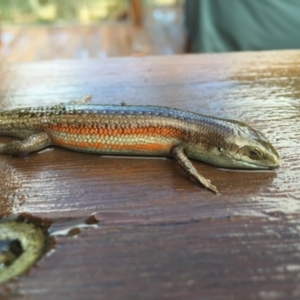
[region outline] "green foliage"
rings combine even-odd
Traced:
[[[7,24],[41,24],[48,23],[53,24],[62,23],[93,23],[105,20],[116,19],[125,12],[128,11],[129,4],[129,0],[46,0],[0,0],[0,19],[2,23]]]

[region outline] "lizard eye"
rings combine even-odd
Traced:
[[[261,158],[262,156],[262,154],[260,150],[256,149],[251,149],[249,152],[249,157],[254,160],[257,160]]]

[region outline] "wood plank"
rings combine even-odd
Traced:
[[[77,238],[64,236],[56,238],[55,249],[51,255],[43,257],[28,274],[0,287],[1,298],[56,299],[247,299],[299,299],[300,293],[299,284],[300,270],[298,249],[300,240],[299,221],[300,206],[299,131],[299,51],[270,51],[270,52],[180,56],[166,57],[118,58],[106,60],[69,60],[21,64],[1,65],[0,99],[2,108],[7,108],[65,102],[92,93],[94,97],[92,103],[117,103],[163,105],[243,121],[265,133],[279,152],[282,161],[280,169],[270,172],[234,172],[195,162],[196,168],[219,188],[221,195],[216,196],[188,179],[172,159],[155,159],[107,157],[78,153],[56,148],[26,157],[0,157],[0,191],[1,197],[0,212],[2,216],[26,212],[37,217],[50,219],[54,224],[85,219],[94,212],[100,227],[83,230]]]

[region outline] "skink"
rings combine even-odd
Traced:
[[[24,155],[30,152],[37,151],[52,145],[83,152],[103,154],[159,156],[173,156],[189,176],[199,182],[205,187],[217,194],[217,188],[207,179],[200,175],[189,159],[194,159],[221,167],[255,169],[273,169],[279,166],[279,155],[265,136],[242,122],[217,118],[171,108],[155,106],[97,105],[60,104],[55,106],[35,107],[0,112],[0,135],[14,136],[20,139],[6,144],[0,144],[0,153],[11,155]]]

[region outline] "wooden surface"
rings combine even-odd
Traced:
[[[108,59],[110,60],[62,61],[1,65],[0,76],[0,96],[2,109],[65,102],[90,94],[94,96],[92,103],[117,103],[163,105],[243,121],[266,134],[279,152],[282,161],[280,169],[270,172],[234,172],[195,162],[197,169],[217,186],[222,195],[217,196],[201,188],[187,178],[175,162],[169,159],[147,159],[107,157],[73,152],[57,148],[23,157],[0,156],[1,171],[0,176],[1,216],[25,212],[37,217],[50,219],[54,224],[61,224],[70,220],[80,223],[93,213],[99,221],[99,227],[82,230],[77,237],[62,236],[57,238],[54,251],[44,257],[24,276],[0,287],[2,299],[132,299],[300,299],[300,265],[299,261],[300,229],[299,103],[300,89],[299,69],[300,51],[275,52]]]
[[[46,60],[59,59],[77,59],[102,58],[120,56],[126,56],[144,54],[153,54],[155,51],[151,44],[148,36],[142,28],[138,28],[124,22],[119,24],[110,24],[98,26],[73,26],[51,27],[4,27],[2,30],[2,47],[0,47],[0,57],[7,62],[25,62]]]

